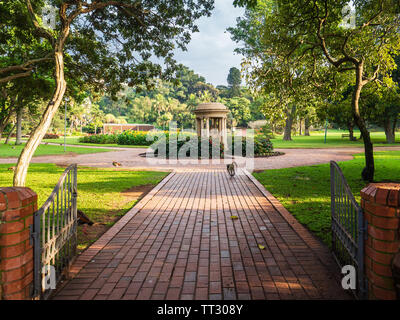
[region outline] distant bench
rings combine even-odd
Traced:
[[[350,136],[350,134],[342,134],[342,138],[347,138],[345,137],[349,138]]]

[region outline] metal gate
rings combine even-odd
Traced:
[[[34,249],[34,269],[33,298],[40,298],[45,299],[51,294],[51,289],[55,289],[56,284],[61,280],[63,271],[68,268],[72,260],[76,253],[77,239],[77,165],[75,164],[70,166],[65,170],[51,194],[44,204],[34,215],[34,222],[31,228],[31,239]]]
[[[331,206],[332,240],[332,246],[333,254],[340,268],[346,265],[354,266],[356,270],[357,282],[356,289],[351,291],[360,299],[367,299],[367,280],[364,273],[364,244],[367,234],[366,230],[367,226],[367,222],[364,218],[362,209],[356,201],[340,168],[335,161],[330,161],[331,179]]]

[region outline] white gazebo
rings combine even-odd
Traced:
[[[204,137],[217,136],[221,139],[219,140],[226,145],[227,129],[227,115],[229,111],[227,107],[220,103],[206,103],[202,104],[199,104],[194,111],[195,116],[196,114],[196,121],[197,135],[200,137]]]

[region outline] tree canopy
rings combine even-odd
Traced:
[[[374,171],[373,147],[365,121],[360,110],[360,98],[363,88],[371,82],[392,86],[391,72],[395,67],[394,58],[400,49],[399,16],[399,2],[394,0],[362,1],[354,1],[355,19],[354,25],[347,26],[343,22],[347,18],[343,13],[348,4],[347,0],[317,0],[313,1],[303,0],[286,1],[282,0],[260,0],[254,8],[249,1],[240,1],[242,5],[249,5],[244,19],[239,19],[237,28],[231,30],[234,40],[243,41],[244,47],[238,50],[247,58],[244,67],[250,70],[249,75],[255,87],[262,90],[274,86],[273,91],[280,94],[284,99],[302,97],[306,97],[314,91],[309,89],[311,85],[328,94],[328,98],[332,99],[338,82],[347,81],[353,87],[351,105],[354,121],[361,131],[365,148],[366,165],[362,175],[365,180],[373,181]],[[270,81],[275,78],[279,81]]]
[[[34,130],[20,156],[14,175],[14,185],[22,187],[25,183],[27,169],[34,152],[48,129],[66,92],[69,94],[70,84],[90,85],[93,91],[107,91],[114,96],[119,92],[123,83],[133,86],[141,84],[149,87],[152,78],[175,79],[177,67],[176,62],[173,58],[173,50],[177,48],[185,49],[193,32],[197,32],[196,20],[203,16],[209,16],[213,8],[214,0],[186,0],[166,2],[162,0],[124,1],[115,1],[95,0],[91,1],[71,0],[51,0],[47,2],[54,10],[54,26],[48,26],[43,18],[44,0],[17,0],[12,2],[1,2],[0,13],[2,26],[0,36],[1,43],[0,54],[0,77],[9,71],[15,79],[18,70],[21,78],[23,73],[31,72],[37,62],[49,62],[49,69],[53,75],[54,91],[38,125]],[[11,43],[18,43],[17,49],[11,53],[9,48]],[[153,62],[152,57],[158,58],[163,64]],[[5,83],[14,79],[2,78]],[[33,57],[23,56],[31,52]]]

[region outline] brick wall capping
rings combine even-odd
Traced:
[[[7,204],[8,209],[11,209],[19,207],[20,205],[25,206],[31,202],[33,196],[34,199],[36,203],[37,198],[37,194],[32,190],[30,188],[24,187],[0,187],[0,200],[3,200],[3,204],[4,203],[4,199],[7,199]]]
[[[372,183],[368,185],[368,186],[361,190],[361,196],[364,200],[376,202],[378,204],[387,205],[396,207],[400,206],[400,183],[394,182],[382,182],[378,183]]]

